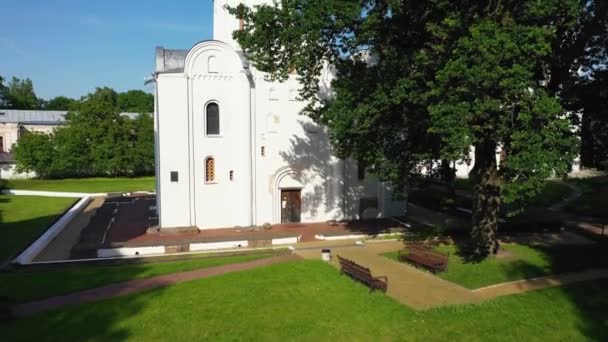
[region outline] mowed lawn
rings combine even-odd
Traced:
[[[23,190],[36,190],[53,191],[98,193],[107,192],[121,192],[144,191],[155,191],[155,177],[138,177],[134,178],[120,177],[114,178],[93,178],[71,179],[46,180],[38,179],[27,179],[9,180],[7,184],[8,188]]]
[[[77,291],[130,280],[146,278],[166,274],[250,261],[272,256],[281,251],[262,251],[258,252],[240,255],[226,256],[213,255],[209,256],[192,256],[188,259],[177,261],[147,262],[111,265],[78,265],[68,266],[58,269],[36,270],[22,270],[0,273],[0,297],[5,297],[17,302],[25,302],[69,293]]]
[[[27,196],[0,195],[0,262],[24,249],[28,243],[33,241],[41,234],[62,214],[77,200],[70,198],[59,198]]]
[[[520,244],[501,244],[503,254],[497,257],[491,257],[480,262],[467,261],[460,255],[456,246],[452,245],[443,245],[435,248],[439,253],[449,254],[449,258],[447,270],[438,274],[439,277],[471,289],[476,289],[482,287],[499,283],[548,275],[582,271],[582,270],[608,267],[608,244],[602,243],[580,246],[573,245],[546,247],[537,246],[533,247]],[[388,258],[397,259],[397,251],[385,254]]]
[[[505,297],[481,304],[437,308],[429,311],[415,311],[378,292],[370,293],[367,288],[342,275],[330,266],[319,261],[295,261],[266,267],[183,283],[169,287],[84,305],[75,306],[14,321],[0,327],[0,334],[6,341],[119,341],[188,341],[210,340],[281,341],[301,340],[308,341],[379,341],[392,340],[415,341],[578,341],[608,339],[608,297],[605,292],[608,281],[590,282]]]

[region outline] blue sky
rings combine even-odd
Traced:
[[[47,99],[60,95],[77,98],[90,92],[97,86],[109,86],[120,92],[130,89],[151,90],[149,86],[143,86],[143,80],[154,70],[154,50],[156,46],[172,48],[189,48],[198,41],[212,38],[213,0],[182,0],[176,1],[136,0],[0,0],[0,73],[6,80],[12,77],[31,78],[38,96]]]

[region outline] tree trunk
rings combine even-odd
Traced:
[[[499,244],[497,238],[498,220],[501,200],[500,195],[500,188],[501,184],[498,172],[496,158],[496,148],[497,146],[495,142],[486,142],[475,145],[475,164],[470,173],[470,177],[473,185],[472,222],[472,230],[471,235],[474,254],[480,257],[485,257],[491,254],[496,254],[499,248]]]

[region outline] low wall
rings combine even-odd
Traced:
[[[49,228],[33,243],[12,262],[19,264],[30,264],[40,252],[45,249],[48,245],[74,218],[79,213],[84,209],[91,199],[91,197],[87,195],[82,198]]]
[[[107,196],[107,193],[92,193],[70,192],[47,191],[29,190],[7,189],[2,191],[2,194],[11,195],[32,196],[55,197],[79,198],[88,197],[102,197]]]

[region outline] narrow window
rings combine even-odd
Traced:
[[[4,139],[1,135],[0,138],[0,152],[4,152]]]
[[[214,158],[210,157],[206,159],[205,164],[205,182],[214,182],[215,180],[215,167]]]
[[[206,108],[206,135],[220,135],[220,124],[219,107],[217,103],[209,103]]]
[[[211,73],[217,73],[217,58],[214,56],[210,56],[208,59],[208,72]]]
[[[235,171],[231,170],[230,169],[229,176],[230,181],[233,181],[234,179],[234,172]]]
[[[265,155],[265,148],[263,145],[261,148],[261,156],[264,157]]]

